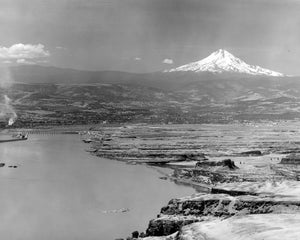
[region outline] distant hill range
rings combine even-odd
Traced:
[[[292,98],[296,98],[300,97],[300,77],[256,75],[242,73],[230,72],[215,73],[202,71],[198,72],[188,71],[170,70],[170,72],[163,72],[147,73],[143,74],[113,71],[86,71],[70,69],[65,69],[54,67],[48,67],[33,65],[25,66],[11,67],[11,73],[15,83],[38,84],[57,84],[70,85],[79,84],[83,85],[90,84],[112,84],[132,86],[138,86],[154,88],[159,91],[184,92],[191,92],[194,97],[199,98],[208,97],[213,101],[230,101],[234,102],[238,99],[247,99],[254,98],[259,99],[283,97]]]
[[[9,93],[15,107],[20,113],[19,124],[30,124],[26,119],[42,119],[39,123],[47,118],[53,124],[94,123],[101,121],[115,122],[180,123],[198,123],[243,121],[299,119],[300,115],[300,77],[287,76],[277,72],[256,66],[249,65],[224,50],[218,50],[207,58],[196,62],[162,72],[148,73],[143,74],[111,71],[85,71],[33,65],[16,66],[10,68],[15,83]]]

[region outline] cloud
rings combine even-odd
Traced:
[[[172,59],[169,59],[167,58],[163,60],[162,63],[169,64],[173,64],[174,63]]]
[[[26,64],[30,65],[37,64],[33,61],[32,61],[24,59],[17,59],[16,63],[21,64]]]
[[[4,59],[8,60],[17,59],[21,61],[25,60],[26,59],[32,59],[30,60],[36,59],[45,58],[50,56],[50,51],[46,50],[44,45],[40,44],[33,45],[31,44],[26,44],[18,43],[20,44],[15,44],[9,47],[0,46],[0,59]]]
[[[36,63],[48,63],[49,61],[45,59],[43,60],[37,60]]]
[[[59,50],[67,50],[67,48],[65,47],[59,46],[54,47]]]
[[[136,57],[135,59],[136,61],[140,61],[142,59],[140,57]]]
[[[5,64],[9,64],[14,63],[10,60],[5,60],[1,62]]]

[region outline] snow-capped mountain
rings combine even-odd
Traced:
[[[199,61],[194,62],[172,69],[164,71],[167,72],[179,72],[183,71],[200,72],[205,72],[220,73],[227,72],[238,73],[242,73],[254,75],[262,75],[280,77],[284,76],[284,74],[267,69],[260,67],[261,66],[250,65],[246,63],[240,59],[236,57],[227,51],[223,49],[219,49],[207,57]]]

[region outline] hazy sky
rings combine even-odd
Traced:
[[[80,69],[99,70],[118,70],[140,72],[158,71],[167,68],[178,66],[193,61],[200,60],[219,48],[224,48],[246,62],[289,74],[300,74],[300,0],[0,0],[0,27],[1,31],[0,46],[0,64],[43,64]]]

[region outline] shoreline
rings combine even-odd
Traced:
[[[267,141],[264,146],[259,143],[263,140],[252,141],[254,145],[249,148],[249,136],[239,136],[245,132],[242,125],[240,131],[235,129],[231,130],[230,126],[219,126],[214,130],[215,125],[198,125],[199,131],[194,129],[195,125],[183,126],[179,129],[171,126],[152,127],[152,126],[124,128],[110,129],[111,131],[99,130],[100,135],[88,136],[95,139],[89,143],[92,150],[92,155],[125,162],[129,164],[144,164],[149,161],[153,165],[156,161],[158,168],[162,162],[164,168],[168,168],[173,174],[164,174],[167,179],[177,184],[193,187],[198,193],[188,198],[170,200],[167,206],[163,207],[157,218],[150,221],[145,233],[140,233],[139,237],[149,240],[163,240],[176,239],[188,240],[193,239],[193,235],[189,238],[185,238],[181,235],[183,231],[195,225],[199,227],[206,223],[210,223],[218,219],[232,219],[241,212],[250,212],[242,215],[242,219],[247,219],[248,214],[257,216],[261,213],[265,213],[278,215],[277,208],[284,208],[286,212],[298,214],[288,209],[300,208],[300,199],[294,202],[289,200],[289,196],[277,195],[275,199],[273,197],[265,199],[265,194],[256,193],[251,189],[244,188],[242,183],[249,182],[250,186],[257,184],[279,183],[283,181],[295,181],[297,169],[280,164],[280,160],[286,156],[286,152],[292,153],[299,151],[290,147],[291,141],[286,142],[286,146],[282,145],[283,140],[278,136],[278,147],[274,149],[274,136],[270,148]],[[273,132],[277,132],[278,125],[274,128],[269,125],[265,128],[261,129],[266,132],[266,139]],[[207,142],[202,140],[201,135],[206,135],[206,138],[213,137],[212,146],[207,146]],[[218,140],[222,146],[223,154],[218,152]],[[196,159],[197,164],[193,167],[189,162]],[[254,128],[257,132],[257,137],[261,138],[261,131]],[[224,210],[217,210],[222,202]],[[283,201],[274,200],[283,196]],[[203,212],[199,212],[203,205],[205,206]],[[215,138],[216,134],[220,134],[221,138]],[[175,161],[175,166],[167,164]],[[254,212],[250,209],[261,209]],[[292,136],[295,130],[290,130]],[[200,148],[203,143],[206,148]],[[173,205],[178,202],[178,208]],[[184,211],[182,206],[188,206]],[[136,239],[134,233],[131,239]],[[183,162],[181,156],[186,158]],[[224,142],[224,137],[229,138]],[[198,148],[201,151],[193,151]],[[282,126],[285,133],[284,128],[289,126]],[[234,138],[238,140],[236,144]],[[272,190],[269,194],[273,195]],[[209,207],[212,202],[213,206]]]
[[[78,134],[83,131],[88,131],[84,128],[88,127],[84,125],[75,126],[75,128],[79,130],[74,131],[74,126],[69,126],[57,127],[47,126],[44,128],[38,128],[30,129],[26,128],[6,129],[9,133],[24,132],[28,134],[47,134],[51,135],[56,134]],[[168,174],[163,173],[163,170],[159,172],[170,181],[174,182],[176,184],[180,185],[184,185],[195,188],[196,191],[203,191],[203,190],[207,192],[210,191],[213,186],[207,185],[202,184],[178,178],[171,176]],[[120,161],[130,165],[131,164],[135,164],[146,165],[146,167],[152,168],[156,170],[154,167],[149,164],[147,164],[146,160],[145,162],[139,161],[134,161],[134,160],[131,162],[127,160],[121,159],[116,159],[104,158],[108,160]],[[174,166],[164,165],[163,167],[155,166],[161,168],[159,169],[167,168],[170,170],[174,171]],[[85,149],[85,151],[93,155],[95,156],[93,148],[92,150],[88,149]],[[114,127],[117,125],[109,125],[111,126],[106,126],[109,127]],[[71,131],[69,130],[67,129],[71,129]]]
[[[284,213],[289,213],[293,217],[297,217],[300,211],[300,200],[298,195],[292,197],[286,192],[276,192],[277,186],[296,182],[299,177],[300,170],[295,159],[286,161],[287,163],[291,162],[295,165],[282,164],[281,160],[297,154],[300,150],[295,143],[300,141],[300,130],[296,132],[297,125],[283,124],[279,126],[266,124],[249,126],[246,130],[244,125],[212,125],[167,125],[157,126],[138,125],[127,127],[109,127],[91,131],[81,129],[77,134],[84,131],[85,135],[81,135],[80,140],[87,139],[86,143],[91,148],[84,150],[89,154],[109,160],[120,161],[130,164],[142,164],[157,171],[162,175],[161,179],[170,181],[176,184],[192,187],[199,193],[180,199],[171,199],[167,206],[163,207],[157,218],[150,221],[145,233],[140,234],[141,239],[154,240],[180,239],[185,240],[193,239],[183,237],[183,233],[196,227],[200,228],[221,219],[230,225],[237,215],[245,222],[250,216],[257,217],[258,221],[264,221],[258,215],[264,213],[271,217]],[[211,232],[202,231],[192,234],[204,233],[211,237]],[[60,129],[58,133],[65,134],[69,133]],[[52,128],[44,133],[51,134]],[[247,133],[250,129],[252,133],[249,137]],[[268,185],[272,187],[264,190]],[[257,186],[255,191],[252,186]]]

